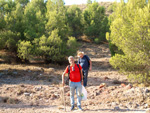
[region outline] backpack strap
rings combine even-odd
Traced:
[[[78,63],[77,66],[79,68],[81,80],[82,82],[81,72],[81,70]]]
[[[70,65],[68,65],[68,77],[70,80]]]
[[[81,58],[78,59],[78,64],[82,63],[80,62]]]
[[[78,63],[77,66],[79,69],[80,72],[80,68]]]
[[[70,65],[68,65],[68,77],[70,80]],[[78,63],[77,66],[79,68],[81,80],[82,82],[81,72],[81,70]]]

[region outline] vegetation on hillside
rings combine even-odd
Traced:
[[[67,56],[76,54],[77,49],[78,45],[76,40],[78,36],[79,37],[83,35],[87,35],[91,40],[98,43],[105,40],[105,33],[108,32],[108,20],[105,14],[105,8],[100,6],[97,2],[89,3],[85,11],[82,10],[76,6],[66,7],[63,0],[47,0],[45,3],[44,0],[32,0],[31,2],[28,0],[0,0],[0,49],[4,49],[10,52],[15,53],[16,58],[20,61],[29,61],[34,58],[37,57],[43,60],[47,63],[59,63],[64,62]]]
[[[129,0],[126,4],[123,0],[119,3],[115,2],[110,4],[110,6],[105,4],[101,5],[97,2],[91,2],[91,0],[87,0],[87,4],[78,6],[78,5],[69,6],[65,6],[64,1],[62,0],[47,0],[45,3],[44,0],[32,0],[31,2],[28,0],[0,0],[0,50],[5,50],[13,54],[18,61],[28,62],[32,59],[41,59],[47,63],[61,63],[65,61],[67,56],[71,55],[75,55],[78,47],[77,39],[82,36],[86,36],[90,40],[95,43],[99,44],[107,39],[109,43],[110,50],[112,55],[110,62],[113,67],[129,75],[129,79],[132,81],[147,83],[150,83],[150,54],[150,43],[149,39],[150,35],[150,6],[149,8],[150,2],[147,0]],[[112,12],[112,15],[107,15]]]

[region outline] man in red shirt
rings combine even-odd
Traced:
[[[69,70],[67,65],[67,67],[62,75],[62,81],[63,87],[65,83],[64,82],[64,78],[65,74],[69,72],[70,69],[69,79],[70,78],[69,82],[70,90],[70,96],[71,106],[71,110],[75,109],[74,108],[74,96],[75,90],[76,88],[77,98],[77,106],[79,110],[82,110],[81,105],[81,93],[83,82],[83,81],[82,67],[79,65],[79,68],[76,63],[75,65],[74,59],[73,55],[72,57],[71,55],[68,59],[70,64],[70,68]]]

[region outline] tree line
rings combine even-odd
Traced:
[[[44,60],[46,62],[58,62],[56,63],[63,62],[66,58],[66,56],[76,54],[77,49],[78,45],[77,41],[77,37],[85,35],[90,39],[98,43],[102,41],[106,41],[105,34],[109,31],[108,18],[105,14],[105,8],[101,6],[96,2],[87,1],[87,8],[83,11],[75,5],[69,7],[65,5],[63,0],[46,0],[48,1],[40,0],[31,0],[31,2],[28,0],[0,0],[0,49],[5,49],[15,54],[17,58],[21,61],[25,61],[26,62],[33,58],[37,57]]]

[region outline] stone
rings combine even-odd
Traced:
[[[28,70],[29,73],[31,73],[31,70]]]
[[[9,90],[10,88],[11,87],[7,87],[6,90]]]
[[[145,93],[149,93],[150,91],[147,89],[145,89]]]
[[[146,104],[144,106],[145,108],[149,108],[147,107],[150,105]]]
[[[58,97],[54,94],[52,94],[50,99],[53,100],[57,98]]]
[[[4,73],[0,73],[0,76],[4,75],[2,74]]]
[[[52,73],[56,70],[54,68],[49,68],[46,70],[50,72]]]
[[[21,87],[25,87],[22,83],[20,86]]]
[[[123,87],[127,86],[123,83],[121,83],[121,86]]]
[[[35,88],[36,91],[40,91],[42,88],[42,86],[38,87]]]
[[[116,106],[117,104],[114,102],[111,103],[112,106]]]
[[[24,95],[26,96],[30,96],[30,93],[25,92]]]
[[[91,105],[94,103],[91,101],[90,100],[88,104]]]
[[[114,110],[120,110],[120,109],[117,105],[115,108],[114,106]]]
[[[102,88],[107,85],[105,83],[101,83],[103,84],[100,84],[99,88]]]
[[[132,87],[132,86],[133,85],[129,84],[124,88],[129,89],[133,88]]]
[[[95,91],[94,96],[96,96],[100,93],[96,92]]]
[[[109,78],[108,77],[104,77],[104,80],[108,80]]]

